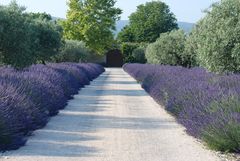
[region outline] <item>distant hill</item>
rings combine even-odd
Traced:
[[[186,33],[190,33],[193,28],[195,25],[194,23],[182,22],[178,22],[178,24],[179,28],[184,30]]]
[[[66,19],[62,18],[52,16],[52,19],[53,21],[58,20],[64,20]]]
[[[193,28],[195,24],[194,23],[182,22],[178,22],[178,25],[180,29],[182,29],[187,33],[191,32],[191,31]],[[127,20],[121,20],[117,22],[116,25],[116,31],[114,33],[116,34],[120,32],[125,26],[129,24],[129,21]]]

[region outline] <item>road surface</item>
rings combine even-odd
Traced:
[[[37,131],[30,137],[26,145],[18,150],[4,153],[0,160],[9,161],[216,161],[220,159],[212,152],[208,150],[193,138],[189,136],[184,132],[184,128],[175,121],[173,117],[166,112],[143,90],[137,82],[121,69],[114,68],[109,69],[85,88],[80,91],[73,99],[69,101],[68,106],[60,112],[58,116],[52,118],[45,128]]]

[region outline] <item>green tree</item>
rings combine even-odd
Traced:
[[[16,1],[12,1],[9,6],[0,6],[0,58],[1,64],[5,64],[10,65],[17,68],[22,68],[37,62],[38,61],[44,62],[44,61],[49,59],[52,55],[56,54],[61,45],[62,31],[61,27],[56,24],[48,18],[50,17],[45,14],[30,14],[25,12],[25,8],[17,5]]]
[[[87,46],[97,52],[103,54],[106,49],[111,48],[114,38],[112,30],[115,30],[115,25],[116,21],[120,19],[119,15],[123,12],[119,8],[115,8],[114,6],[116,2],[115,0],[100,0],[102,1],[96,0],[69,0],[68,3],[69,9],[67,13],[67,21],[62,21],[62,25],[64,29],[64,34],[65,38],[69,39],[78,40],[85,42]]]
[[[160,38],[155,42],[149,45],[146,50],[146,56],[148,63],[170,65],[179,65],[188,66],[188,64],[183,55],[184,51],[184,45],[186,38],[185,34],[183,30],[173,30],[173,31],[161,34]]]
[[[133,63],[135,62],[135,58],[133,56],[133,51],[140,46],[139,45],[138,43],[122,43],[121,46],[121,51],[123,55],[124,64],[125,63]]]
[[[86,62],[90,55],[91,55],[91,51],[85,46],[85,43],[79,41],[73,40],[66,40],[66,41],[62,47],[60,53],[56,55],[52,58],[54,62],[58,62],[56,63],[63,62]]]
[[[130,27],[131,26],[126,26],[121,30],[122,31],[118,33],[117,37],[117,41],[121,43],[122,42],[133,42],[135,41],[135,37],[133,32]]]
[[[41,20],[42,19],[37,19],[28,24],[30,25],[31,23],[31,38],[32,42],[31,44],[32,52],[34,52],[34,56],[36,60],[36,61],[41,62],[44,64],[46,63],[44,62],[50,60],[51,57],[57,54],[58,54],[60,47],[61,49],[62,43],[62,28],[56,24],[52,21],[48,21],[47,19]]]
[[[4,64],[10,64],[15,67],[19,67],[20,68],[31,64],[34,60],[33,54],[29,45],[31,41],[30,38],[30,33],[28,32],[30,29],[26,22],[25,18],[23,15],[24,8],[17,5],[16,1],[12,1],[8,6],[0,6],[0,46],[1,62]]]
[[[51,21],[52,20],[52,16],[51,15],[44,12],[45,13],[27,13],[27,15],[33,19],[38,19],[47,21]]]
[[[168,4],[167,6],[164,2],[158,1],[151,1],[153,2],[148,2],[144,5],[139,5],[136,12],[131,14],[129,18],[130,22],[130,23],[129,27],[134,36],[134,42],[155,42],[158,37],[162,33],[168,32],[174,29],[178,29],[178,27],[175,16],[174,15],[170,10]],[[125,35],[129,32],[126,29],[121,32],[120,31],[120,35]]]
[[[199,21],[189,38],[190,45],[189,46],[189,51],[196,55],[197,60],[200,65],[213,72],[221,73],[228,72],[240,72],[240,11],[240,0],[222,0],[221,2],[213,4],[211,8],[207,11],[207,15],[203,19]]]
[[[147,62],[145,55],[146,48],[141,46],[139,47],[135,49],[134,49],[132,53],[133,57],[134,58],[136,63],[142,63],[143,64]]]
[[[196,32],[196,28],[194,28],[192,32],[188,35],[184,44],[185,48],[182,56],[185,61],[186,59],[186,62],[188,62],[189,67],[199,66],[198,62],[197,61],[197,54],[195,48],[196,50],[198,42],[197,38],[197,34],[193,34]]]
[[[31,33],[31,48],[33,53],[34,51],[34,54],[36,61],[41,62],[45,64],[45,61],[50,59],[52,56],[57,54],[59,50],[62,45],[62,38],[63,34],[61,26],[54,22],[52,19],[51,15],[44,13],[25,13],[26,19],[27,17],[27,22],[31,29],[29,32]]]

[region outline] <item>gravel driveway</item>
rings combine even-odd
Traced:
[[[193,138],[189,136],[184,132],[184,128],[175,121],[174,118],[167,113],[157,104],[153,100],[140,86],[137,82],[121,69],[114,68],[108,69],[100,77],[93,81],[90,85],[83,89],[71,100],[66,108],[60,112],[58,116],[52,118],[45,128],[37,131],[30,137],[26,145],[18,150],[4,153],[0,160],[7,161],[212,161],[219,160],[215,154],[205,148]]]

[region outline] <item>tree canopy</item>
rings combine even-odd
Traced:
[[[17,66],[24,66],[30,64],[33,60],[32,54],[30,51],[30,47],[27,45],[29,44],[31,40],[30,39],[29,32],[25,32],[29,29],[24,18],[22,14],[25,9],[22,7],[17,6],[16,2],[12,2],[9,6],[0,6],[0,38],[0,47],[1,63],[12,64],[10,65]]]
[[[73,40],[66,40],[62,46],[60,50],[59,54],[58,54],[53,57],[52,58],[53,61],[58,63],[61,62],[86,62],[88,58],[92,55],[91,51],[86,48],[85,43],[79,41]]]
[[[131,28],[129,27],[131,26],[125,26],[122,30],[122,31],[118,33],[117,38],[118,41],[121,42],[134,42],[135,40],[135,36]]]
[[[64,29],[64,34],[65,38],[75,40],[79,40],[85,42],[88,47],[98,53],[103,54],[106,49],[110,48],[114,40],[114,36],[112,31],[115,30],[115,25],[117,20],[121,17],[119,15],[123,12],[118,8],[114,7],[116,0],[100,0],[102,1],[96,0],[69,0],[68,3],[69,9],[67,13],[67,21],[62,21],[62,25]]]
[[[188,66],[188,61],[187,63],[183,56],[184,49],[184,45],[186,37],[183,30],[173,30],[173,31],[161,34],[161,35],[157,40],[157,41],[149,45],[146,50],[146,56],[148,63],[159,64],[168,65],[166,64],[173,65],[179,65]]]
[[[22,68],[26,66],[30,65],[39,61],[44,61],[49,59],[53,55],[57,52],[61,45],[61,41],[62,35],[61,27],[56,24],[45,14],[37,13],[39,14],[27,13],[25,12],[25,8],[17,5],[16,1],[12,1],[9,6],[0,6],[0,60],[1,64],[11,65],[18,68]]]
[[[159,36],[162,33],[168,32],[174,29],[178,29],[178,27],[176,19],[174,14],[170,11],[169,6],[164,3],[165,2],[157,1],[151,1],[153,2],[148,2],[145,4],[139,5],[136,12],[132,13],[129,17],[130,22],[129,26],[126,27],[120,32],[118,37],[120,41],[124,42],[128,41],[133,42],[154,42]]]
[[[226,72],[240,72],[240,0],[222,0],[221,2],[213,4],[211,8],[207,11],[207,15],[201,20],[197,24],[195,28],[192,33],[191,33],[186,45],[187,51],[196,56],[196,58],[200,66],[202,66],[209,70],[213,72],[221,73]]]

